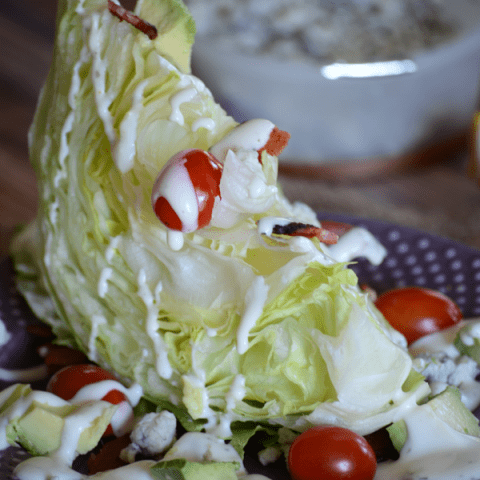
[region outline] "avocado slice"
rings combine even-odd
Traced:
[[[190,65],[191,51],[194,40],[196,29],[194,20],[186,7],[181,0],[150,0],[141,2],[139,16],[146,21],[156,26],[158,33],[157,38],[153,40],[156,50],[176,66],[184,73],[190,73]]]
[[[173,479],[178,480],[238,480],[236,472],[239,468],[239,464],[234,462],[208,462],[204,463],[188,461],[184,459],[173,459],[175,460],[161,461],[152,467],[151,472],[154,477],[160,480],[169,480]]]
[[[60,448],[64,432],[68,437],[68,422],[81,414],[85,417],[84,421],[88,426],[81,433],[76,448],[77,453],[83,454],[93,449],[98,443],[118,406],[102,402],[92,402],[82,405],[75,405],[60,399],[52,394],[34,391],[27,385],[19,384],[0,393],[0,401],[4,400],[0,406],[0,414],[9,420],[5,427],[6,437],[11,445],[19,444],[33,455],[46,455]],[[48,395],[52,395],[52,402],[48,401]]]
[[[454,429],[462,433],[473,436],[480,437],[480,429],[478,419],[467,408],[461,400],[461,394],[457,388],[450,386],[446,390],[431,398],[427,403],[438,417],[444,422]],[[403,448],[408,436],[408,431],[404,421],[400,420],[387,427],[388,432],[393,445],[398,452]]]

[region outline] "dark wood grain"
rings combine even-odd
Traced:
[[[1,0],[0,7],[0,256],[6,252],[10,238],[15,227],[34,218],[37,206],[37,193],[34,173],[28,161],[27,132],[33,116],[37,97],[48,70],[52,53],[57,0]],[[442,164],[435,164],[423,169],[385,175],[360,181],[347,181],[341,178],[304,178],[287,175],[280,177],[283,188],[290,199],[304,201],[316,209],[347,213],[388,220],[438,233],[480,247],[480,190],[477,184],[466,175],[466,156],[459,155]],[[121,2],[127,8],[133,8],[134,0]]]

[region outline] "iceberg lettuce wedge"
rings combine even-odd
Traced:
[[[130,382],[138,382],[151,402],[175,404],[194,420],[205,419],[207,429],[225,438],[231,437],[230,423],[240,421],[272,422],[301,429],[327,417],[365,434],[392,421],[399,402],[417,400],[429,392],[424,382],[416,382],[404,391],[412,363],[400,336],[390,328],[365,294],[358,289],[356,276],[345,263],[335,263],[326,246],[308,238],[264,238],[255,223],[264,216],[276,216],[308,223],[318,223],[313,212],[304,206],[289,204],[276,185],[277,159],[263,152],[261,167],[250,168],[248,157],[238,165],[249,169],[239,191],[230,185],[232,200],[248,189],[248,181],[264,182],[264,209],[252,200],[250,211],[235,210],[235,223],[227,228],[210,227],[184,235],[184,246],[176,252],[169,246],[167,229],[157,220],[150,203],[151,189],[157,175],[171,156],[185,148],[209,149],[237,124],[216,103],[203,83],[186,72],[194,28],[192,19],[179,0],[140,0],[135,13],[159,29],[155,40],[110,14],[105,0],[63,0],[60,5],[53,65],[41,95],[29,138],[31,158],[39,180],[40,208],[37,220],[20,234],[11,248],[19,275],[18,284],[36,314],[52,326],[59,342],[81,348],[90,358]]]

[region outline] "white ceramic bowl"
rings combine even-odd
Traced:
[[[409,156],[416,161],[411,154],[431,145],[459,138],[468,130],[478,103],[480,68],[480,26],[476,21],[465,27],[462,34],[449,43],[423,53],[412,55],[411,60],[395,65],[387,62],[383,67],[405,69],[404,74],[392,73],[382,74],[378,65],[370,64],[350,68],[349,74],[357,77],[327,78],[332,76],[332,70],[299,62],[285,62],[265,56],[251,56],[232,51],[213,38],[198,36],[193,51],[193,71],[203,80],[226,110],[239,121],[254,118],[267,118],[291,134],[290,143],[282,155],[282,164],[306,168],[318,166],[332,167],[348,163],[357,165],[357,173],[362,171],[362,165],[373,163],[381,169],[391,161]],[[366,78],[361,76],[366,69],[378,75]],[[333,67],[333,74],[343,72]]]

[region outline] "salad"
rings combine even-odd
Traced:
[[[113,0],[64,0],[60,3],[53,65],[41,94],[29,138],[31,158],[39,179],[40,209],[37,219],[17,236],[12,246],[18,287],[37,316],[50,326],[58,348],[75,349],[78,361],[53,375],[45,393],[19,382],[0,393],[0,440],[3,448],[18,443],[35,456],[16,467],[20,479],[85,479],[72,468],[75,458],[96,448],[104,435],[118,439],[105,448],[120,448],[125,467],[99,474],[97,478],[211,479],[250,478],[242,463],[248,441],[260,438],[262,462],[268,463],[287,453],[291,475],[297,480],[311,478],[294,467],[310,462],[301,443],[328,426],[328,439],[341,432],[345,450],[358,452],[361,478],[395,478],[425,476],[424,455],[457,450],[463,457],[426,472],[434,478],[451,478],[452,469],[469,476],[476,465],[464,462],[479,455],[480,446],[478,422],[463,403],[453,373],[436,392],[429,384],[440,383],[433,366],[444,359],[424,352],[417,362],[409,353],[405,336],[391,326],[348,265],[359,254],[379,265],[386,251],[367,230],[319,222],[311,208],[286,200],[277,182],[278,157],[290,136],[268,120],[258,119],[239,125],[216,104],[207,87],[190,73],[189,59],[196,26],[181,0],[141,0],[132,13]],[[477,332],[468,324],[459,336],[456,349],[471,358],[468,371],[476,375]],[[378,455],[364,438],[386,435],[399,460],[377,466]],[[437,443],[426,453],[417,448],[419,417]],[[448,364],[457,373],[459,355]],[[446,324],[465,327],[457,317]]]

